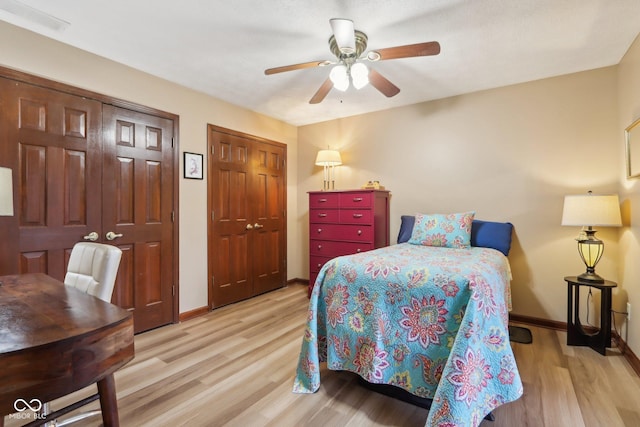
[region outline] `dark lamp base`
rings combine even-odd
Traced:
[[[594,283],[604,283],[605,280],[600,276],[594,273],[586,272],[582,274],[577,276],[578,280],[580,281]]]

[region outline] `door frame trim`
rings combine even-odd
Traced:
[[[173,310],[172,323],[179,323],[179,317],[179,209],[179,163],[180,159],[179,152],[179,115],[110,96],[87,90],[6,67],[0,66],[0,77],[68,94],[87,98],[117,107],[172,120],[173,124],[173,167],[174,171],[173,178],[173,204],[174,208],[173,231],[174,244],[173,249],[173,285],[175,289],[172,296]]]

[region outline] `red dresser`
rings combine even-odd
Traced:
[[[309,295],[313,288],[317,276],[322,266],[329,260],[336,257],[365,251],[389,245],[389,192],[381,190],[350,190],[348,191],[318,191],[309,193],[310,276],[309,285]]]

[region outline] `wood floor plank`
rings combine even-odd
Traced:
[[[428,411],[363,388],[351,373],[330,371],[322,364],[320,389],[314,394],[294,394],[292,389],[308,308],[305,285],[295,285],[218,309],[199,317],[140,334],[135,337],[136,357],[114,375],[122,427],[226,426],[273,427],[308,426],[423,426],[427,417]],[[483,422],[482,427],[555,427],[559,426],[618,427],[640,425],[640,380],[617,350],[611,349],[603,356],[586,347],[567,346],[565,332],[527,326],[532,332],[533,344],[511,343],[524,386],[524,395],[517,401],[497,408],[494,412],[496,422]],[[76,397],[84,397],[96,391],[94,386],[52,403],[61,407]],[[101,426],[100,416],[82,422],[79,426]],[[5,426],[12,427],[22,424],[5,417]],[[99,406],[95,403],[81,410]]]
[[[562,367],[552,367],[554,368],[545,369],[540,372],[541,380],[541,393],[544,397],[544,402],[542,414],[544,425],[551,426],[555,425],[560,426],[569,426],[580,427],[585,426],[581,409],[579,405],[571,379],[571,375],[567,369]]]

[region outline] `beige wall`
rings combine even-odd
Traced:
[[[562,277],[582,273],[585,269],[578,255],[575,240],[580,228],[560,226],[564,195],[583,193],[590,189],[597,193],[618,193],[620,158],[624,155],[617,115],[616,66],[602,69],[480,92],[391,110],[301,127],[299,131],[299,187],[298,210],[301,229],[299,245],[306,250],[308,207],[305,191],[321,189],[321,169],[313,165],[317,150],[328,145],[341,151],[344,165],[337,168],[337,186],[342,189],[357,188],[368,180],[377,179],[391,191],[391,239],[396,238],[402,214],[421,212],[443,213],[474,210],[478,219],[513,222],[515,229],[515,240],[509,257],[513,272],[513,313],[566,322],[566,285]],[[598,234],[606,243],[606,253],[597,271],[611,280],[617,280],[617,229],[603,229]]]
[[[618,311],[625,311],[627,300],[632,304],[632,315],[627,329],[622,332],[632,350],[636,355],[640,355],[640,208],[640,179],[626,179],[626,165],[622,156],[618,165],[620,188],[623,210],[623,220],[626,224],[620,232],[620,263],[619,276],[620,286],[614,298]],[[622,130],[640,117],[640,39],[636,39],[618,67],[619,118],[618,123],[618,140],[623,138]]]
[[[0,21],[0,38],[3,42],[0,51],[0,65],[118,98],[180,115],[179,149],[181,157],[183,151],[205,153],[207,123],[214,124],[287,144],[288,156],[288,194],[289,230],[294,229],[297,203],[296,190],[297,128],[273,119],[260,115],[105,59],[59,43]],[[180,179],[179,185],[180,197],[180,273],[180,313],[206,306],[207,302],[206,190],[208,182]],[[294,233],[289,233],[288,253],[289,263],[288,278],[298,277],[302,274],[295,267],[301,264],[295,244],[297,240]]]

